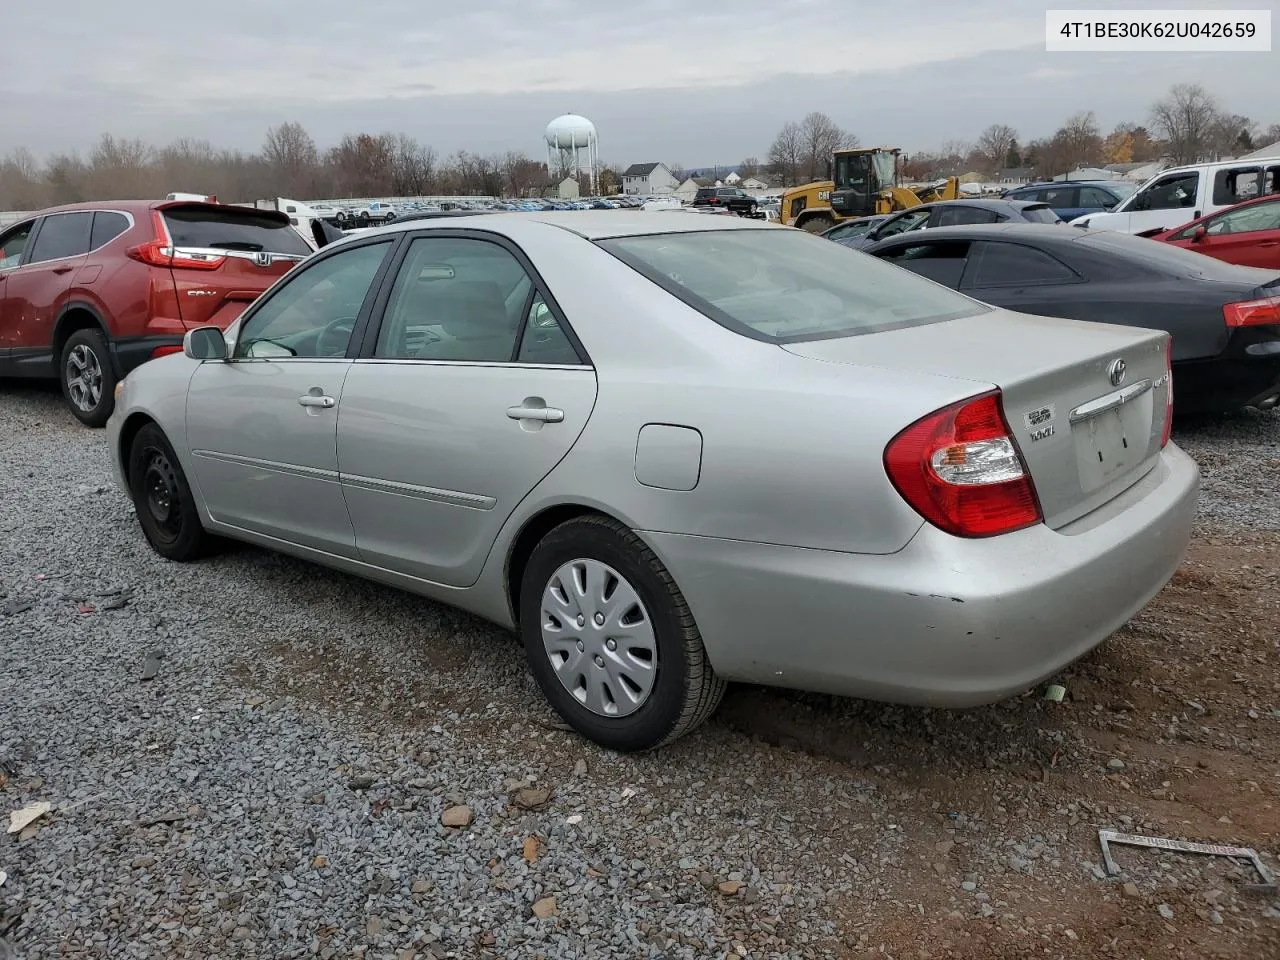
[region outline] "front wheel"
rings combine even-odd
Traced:
[[[669,743],[703,723],[724,696],[725,684],[712,670],[690,609],[667,569],[638,535],[613,519],[598,516],[573,519],[553,529],[536,547],[523,573],[518,623],[531,669],[548,701],[577,732],[607,748],[622,751],[642,751]]]
[[[828,215],[822,214],[809,217],[800,224],[801,229],[814,234],[821,234],[835,225],[834,219]]]
[[[208,553],[213,539],[203,528],[193,495],[177,457],[159,426],[149,423],[141,427],[133,440],[128,457],[128,475],[130,492],[143,533],[154,551],[169,560],[186,563]]]
[[[114,408],[114,393],[116,378],[111,366],[106,338],[100,330],[92,328],[75,331],[69,338],[63,348],[60,360],[60,378],[63,394],[72,412],[84,425],[94,428],[104,427]]]

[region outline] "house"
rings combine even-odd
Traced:
[[[748,177],[740,182],[738,185],[741,189],[748,191],[767,190],[769,186],[765,181],[755,177]]]
[[[1055,176],[1053,180],[1058,181],[1077,180],[1102,181],[1121,178],[1119,174],[1105,168],[1093,167],[1083,167],[1074,169],[1068,173]]]
[[[631,164],[622,174],[624,194],[640,196],[661,195],[669,195],[674,193],[679,183],[664,163]]]
[[[714,185],[712,181],[700,178],[690,177],[679,184],[673,193],[683,201],[692,201],[696,196],[699,189],[712,186]]]
[[[740,186],[742,179],[736,171],[730,171],[724,179],[725,186],[737,187]]]
[[[1280,142],[1276,142],[1248,154],[1239,159],[1257,159],[1270,158],[1280,156]]]
[[[1034,178],[1034,169],[1028,166],[1007,168],[999,171],[996,176],[996,180],[1002,184],[1018,185],[1033,182]]]
[[[559,199],[577,199],[580,195],[580,185],[576,177],[569,176],[564,178],[557,186],[557,195]]]

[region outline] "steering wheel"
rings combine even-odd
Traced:
[[[341,317],[328,323],[317,335],[315,349],[317,356],[324,357],[340,357],[345,355],[356,321],[356,317]]]

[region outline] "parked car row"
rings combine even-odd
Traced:
[[[1197,465],[1171,442],[1170,336],[1162,330],[1090,324],[1007,311],[807,233],[732,216],[550,211],[526,215],[413,218],[330,242],[283,277],[224,332],[211,324],[186,330],[183,352],[146,362],[121,381],[106,440],[118,482],[133,500],[142,534],[163,558],[194,561],[224,537],[259,544],[464,608],[518,633],[541,691],[574,729],[608,748],[635,751],[670,742],[707,719],[732,680],[935,706],[979,705],[1023,691],[1090,651],[1134,614],[1171,578],[1189,541],[1198,485]],[[1049,225],[1007,224],[987,230],[1045,234],[1100,257],[1101,235]],[[951,227],[887,240],[912,245],[973,227]],[[1196,255],[1127,237],[1179,257]]]

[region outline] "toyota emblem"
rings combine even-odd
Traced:
[[[1125,361],[1121,358],[1117,358],[1111,362],[1108,368],[1108,373],[1111,384],[1115,386],[1121,385],[1126,377],[1127,369]]]

